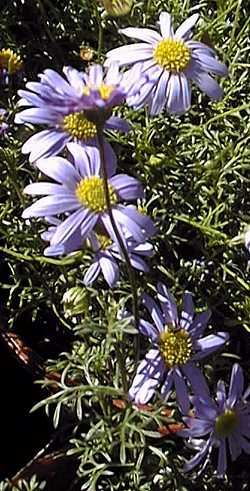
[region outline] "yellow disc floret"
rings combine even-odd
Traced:
[[[105,250],[110,246],[112,245],[112,239],[106,235],[104,234],[95,234],[97,235],[97,239],[99,243],[100,248],[101,250]]]
[[[97,176],[93,176],[91,177],[82,179],[78,184],[76,188],[76,195],[81,204],[96,213],[103,212],[107,210],[104,187],[104,183],[102,178]],[[110,200],[111,205],[117,204],[117,197],[116,193],[111,184],[108,184]]]
[[[96,136],[97,132],[95,124],[87,119],[84,112],[76,112],[65,116],[63,120],[63,129],[71,135],[79,140],[83,140],[83,141],[87,140],[92,139]]]
[[[163,68],[169,71],[176,72],[180,72],[186,69],[190,61],[191,55],[190,50],[183,41],[170,38],[160,41],[154,51],[154,60]]]
[[[7,70],[9,74],[13,74],[23,68],[23,61],[20,56],[13,52],[13,50],[9,48],[5,49],[0,50],[0,69],[2,68]]]
[[[174,330],[170,328],[160,334],[160,338],[159,343],[160,352],[168,368],[174,367],[178,365],[184,364],[191,358],[192,354],[192,341],[188,333],[184,329]]]
[[[105,101],[109,99],[111,95],[115,88],[115,87],[116,86],[112,85],[101,84],[101,85],[97,87],[93,86],[85,86],[83,89],[83,94],[87,96],[89,96],[92,88],[92,90],[100,91],[99,92],[99,94],[101,98]]]
[[[215,431],[216,435],[223,438],[227,437],[233,433],[237,427],[239,423],[238,417],[235,411],[227,409],[225,412],[217,417],[215,423]]]
[[[108,85],[102,84],[99,88],[99,92],[102,99],[106,101],[107,100],[109,99],[114,89],[114,86],[110,85]]]

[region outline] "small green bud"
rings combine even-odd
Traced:
[[[118,16],[122,16],[128,14],[132,8],[133,0],[102,0],[103,5],[105,9],[108,14],[115,17]]]
[[[166,157],[164,154],[160,153],[159,154],[153,155],[151,155],[149,159],[148,164],[153,167],[157,167],[160,166]]]
[[[65,315],[67,317],[72,317],[81,314],[87,315],[88,311],[88,306],[89,308],[86,289],[78,286],[76,286],[71,288],[64,293],[62,301]]]

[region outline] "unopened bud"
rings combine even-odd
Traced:
[[[71,317],[82,314],[87,315],[88,311],[88,302],[86,290],[81,287],[77,286],[71,288],[64,293],[62,301],[64,309],[65,315],[67,317]]]

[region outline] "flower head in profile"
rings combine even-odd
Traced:
[[[107,52],[107,65],[114,61],[118,61],[120,66],[138,64],[142,75],[146,75],[148,80],[137,95],[128,97],[127,102],[138,109],[148,104],[151,115],[157,114],[165,107],[169,113],[185,113],[191,106],[191,80],[210,97],[215,100],[219,100],[223,94],[222,90],[218,84],[211,75],[227,76],[227,67],[216,59],[214,50],[206,45],[192,39],[192,30],[198,19],[198,14],[194,14],[180,25],[174,33],[171,16],[166,12],[162,12],[159,18],[160,32],[151,29],[139,28],[127,28],[119,31],[126,36],[141,40],[142,43],[127,45]]]
[[[181,411],[186,415],[190,407],[187,382],[191,387],[194,394],[208,396],[208,389],[205,379],[195,363],[214,352],[224,344],[228,338],[228,334],[224,332],[202,336],[211,315],[211,311],[205,311],[195,317],[192,296],[188,291],[184,294],[183,311],[179,320],[175,302],[164,284],[159,283],[157,296],[160,303],[160,307],[148,293],[143,295],[143,303],[152,316],[153,324],[141,318],[139,326],[141,333],[148,337],[153,345],[139,366],[131,387],[129,393],[130,398],[138,404],[146,404],[153,396],[157,386],[161,384],[161,394],[164,400],[168,399],[173,386],[175,386],[176,396]]]
[[[91,247],[95,253],[92,265],[88,269],[84,277],[84,281],[85,285],[91,285],[96,280],[100,273],[102,273],[106,281],[110,287],[114,287],[119,278],[119,266],[118,262],[123,260],[117,243],[109,238],[106,233],[92,233],[89,238]],[[143,257],[151,257],[153,253],[153,248],[150,243],[146,242],[138,244],[127,232],[124,233],[126,240],[126,247],[129,254],[132,267],[146,273],[149,269]]]
[[[73,161],[72,163],[61,157],[51,157],[37,161],[37,167],[43,174],[57,182],[40,182],[28,185],[23,192],[28,194],[44,196],[29,207],[23,213],[23,218],[40,217],[54,217],[58,219],[58,215],[65,214],[65,219],[57,227],[51,241],[51,246],[58,246],[67,244],[69,240],[74,240],[74,235],[76,231],[80,232],[81,240],[87,239],[96,226],[103,227],[112,240],[117,241],[113,229],[107,208],[104,189],[104,181],[102,176],[99,152],[96,147],[83,147],[75,143],[69,143],[67,147]],[[108,164],[108,186],[113,216],[121,236],[125,243],[124,230],[132,235],[137,242],[142,242],[154,233],[154,225],[150,218],[139,213],[135,208],[120,203],[134,201],[143,196],[143,188],[139,181],[124,174],[114,175],[116,167],[116,157],[110,147],[106,146],[106,160]]]
[[[83,73],[83,80],[85,84],[82,90],[84,97],[83,105],[87,115],[92,122],[93,120],[96,124],[104,122],[110,117],[112,108],[123,103],[128,96],[134,96],[139,93],[140,87],[142,87],[145,81],[145,77],[140,77],[140,68],[135,66],[130,72],[131,73],[126,72],[123,74],[119,72],[119,63],[113,62],[104,73],[104,71],[101,65],[92,65],[89,70],[89,73]],[[70,77],[70,72],[68,72],[68,77]]]
[[[105,123],[105,128],[115,130],[127,132],[130,128],[129,124],[118,117],[110,116],[112,104],[118,99],[118,89],[112,89],[101,83],[102,77],[99,65],[93,65],[87,75],[70,67],[64,67],[63,71],[66,79],[53,70],[47,68],[40,76],[40,82],[28,82],[26,86],[27,90],[19,90],[20,99],[18,105],[28,107],[17,114],[14,121],[19,124],[29,123],[48,126],[48,128],[36,133],[25,142],[22,148],[23,153],[30,153],[30,161],[33,162],[39,159],[59,154],[65,147],[68,142],[73,141],[83,145],[97,145],[97,129],[96,124],[93,120],[93,111],[99,107],[102,101],[109,109],[108,118]],[[117,71],[110,69],[107,74],[108,78],[107,85],[110,80],[114,81],[119,78]],[[95,89],[99,80],[102,91]],[[123,99],[126,92],[124,87]],[[87,80],[89,85],[84,81]]]
[[[44,251],[45,256],[56,256],[66,254],[86,248],[86,244],[94,253],[93,262],[87,270],[84,277],[83,281],[86,286],[92,285],[101,273],[110,287],[114,287],[119,279],[119,261],[123,260],[119,249],[115,241],[112,240],[104,230],[96,230],[90,233],[88,237],[87,242],[82,240],[80,229],[77,229],[73,235],[63,244],[48,246]],[[150,243],[146,242],[139,244],[125,231],[124,235],[126,238],[126,245],[132,267],[146,273],[149,269],[143,257],[151,257],[153,254],[153,247]],[[61,223],[61,220],[51,217],[46,220],[51,224],[47,231],[42,233],[41,238],[51,243],[57,228]]]
[[[9,126],[6,122],[5,118],[7,113],[5,109],[1,108],[0,109],[0,135],[4,135],[4,134],[7,130]]]
[[[217,388],[216,402],[210,398],[192,397],[192,401],[194,406],[194,417],[188,417],[184,418],[186,424],[188,428],[178,433],[182,436],[188,436],[192,438],[192,443],[195,443],[195,438],[199,438],[197,445],[200,450],[193,459],[186,463],[185,470],[189,471],[199,464],[204,459],[207,454],[209,455],[213,447],[218,447],[218,464],[217,469],[218,475],[222,477],[225,473],[227,468],[227,443],[233,461],[237,459],[243,450],[250,455],[250,404],[247,400],[250,394],[250,387],[244,393],[244,380],[242,368],[237,364],[233,364],[229,389],[227,397],[224,381],[218,381]],[[207,440],[199,440],[206,435],[208,435]]]

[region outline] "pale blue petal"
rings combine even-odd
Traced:
[[[202,72],[196,74],[192,77],[195,83],[197,84],[201,91],[208,95],[211,99],[216,100],[220,100],[223,96],[223,90],[219,85],[216,80],[214,80],[211,76],[206,73]]]
[[[119,66],[123,66],[127,64],[130,64],[153,58],[153,47],[145,43],[138,43],[136,44],[128,45],[118,48],[112,50],[107,53],[107,59],[104,65],[109,66],[111,62],[116,61],[119,63]]]
[[[63,195],[68,194],[68,189],[60,185],[46,182],[40,182],[38,183],[34,183],[26,186],[23,191],[25,194],[34,195],[54,195],[59,194]]]
[[[125,174],[118,174],[112,177],[109,181],[113,188],[115,189],[120,200],[125,201],[133,201],[140,198],[143,198],[144,192],[142,184],[136,179]]]
[[[155,324],[157,328],[159,333],[163,332],[164,330],[164,318],[161,311],[159,307],[152,297],[144,292],[142,299],[142,302],[149,312],[151,316],[153,321]]]
[[[145,42],[150,44],[155,47],[162,39],[162,38],[159,33],[151,29],[143,28],[126,28],[124,29],[120,29],[120,33],[128,37],[141,40]]]
[[[96,217],[87,209],[83,209],[82,207],[72,214],[66,219],[58,226],[54,235],[51,241],[51,245],[55,245],[59,243],[63,243],[67,241],[78,228],[85,222],[89,225],[89,232],[95,224],[96,220],[92,219]],[[82,233],[82,240],[84,241],[85,238]]]
[[[100,273],[101,269],[100,266],[99,261],[95,261],[88,269],[84,276],[83,281],[86,286],[92,285],[92,284],[97,278]]]
[[[183,329],[189,330],[190,325],[192,322],[194,315],[194,310],[193,297],[191,293],[186,291],[184,294],[183,304],[183,308],[180,320],[180,327]]]
[[[104,253],[100,255],[99,263],[104,277],[106,281],[111,288],[114,287],[117,282],[119,278],[119,268],[116,262],[112,257],[112,255],[108,256]]]
[[[177,401],[181,411],[183,414],[187,414],[189,410],[190,406],[188,393],[186,384],[181,373],[178,369],[174,369],[173,372],[173,378],[175,386],[176,394]]]
[[[209,395],[209,389],[205,378],[202,373],[200,369],[196,367],[193,363],[189,362],[181,366],[181,370],[187,378],[189,381],[191,386],[194,393],[194,394],[198,395],[204,399],[205,399],[210,396]]]
[[[196,23],[197,23],[199,16],[199,14],[195,13],[197,14],[194,14],[183,22],[177,29],[175,33],[175,38],[184,39],[188,39],[190,32],[193,28]]]
[[[223,477],[226,471],[227,465],[226,442],[224,438],[220,439],[220,440],[218,461],[217,471],[219,476]]]
[[[78,171],[80,176],[84,178],[94,176],[100,176],[100,160],[99,151],[97,148],[90,146],[83,146],[76,143],[71,142],[67,144],[67,148],[73,158],[75,167]]]
[[[70,162],[63,158],[58,156],[56,157],[52,157],[45,159],[40,159],[36,164],[37,167],[42,173],[60,183],[64,185],[68,188],[74,193],[77,185],[80,180],[80,177],[75,168]]]
[[[201,450],[188,462],[187,461],[184,467],[184,472],[190,471],[191,470],[195,467],[200,464],[200,463],[208,452],[210,448],[212,443],[211,439],[210,439],[206,442],[204,442],[204,444]]]
[[[173,37],[174,32],[173,31],[171,15],[166,12],[162,12],[159,17],[160,27],[161,33],[163,38],[169,38]]]
[[[211,334],[209,335],[196,341],[195,345],[195,349],[200,351],[194,355],[192,359],[197,361],[202,359],[207,356],[211,354],[215,351],[221,348],[229,338],[229,334],[225,332],[219,332],[215,334],[217,335]]]
[[[229,406],[233,406],[238,400],[242,398],[242,395],[244,387],[244,380],[243,371],[239,364],[235,363],[232,368],[230,383],[228,397],[228,401]]]
[[[157,287],[158,292],[157,296],[160,301],[162,309],[164,313],[164,320],[165,324],[177,324],[178,322],[178,316],[177,309],[175,301],[173,297],[164,284],[160,282],[158,282]]]
[[[166,103],[166,92],[170,74],[169,73],[168,71],[164,70],[158,81],[152,100],[151,110],[150,111],[151,115],[156,115],[160,113],[164,107]]]
[[[76,209],[80,206],[78,200],[71,195],[64,195],[58,194],[60,195],[45,196],[47,197],[42,198],[29,207],[25,209],[22,215],[23,218],[41,217],[63,213],[67,211],[71,211]]]
[[[139,324],[139,329],[141,333],[145,336],[150,338],[152,342],[156,342],[157,341],[159,337],[159,333],[156,329],[153,324],[150,323],[144,319],[140,319]]]

